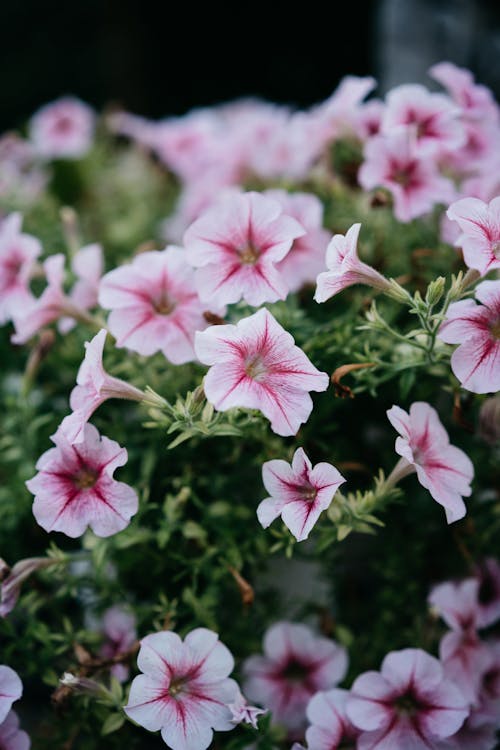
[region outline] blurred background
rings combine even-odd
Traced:
[[[344,74],[375,75],[380,83],[379,94],[400,82],[425,81],[428,66],[445,58],[470,69],[500,97],[500,0],[363,0],[328,4],[302,3],[299,11],[290,3],[233,3],[220,10],[212,3],[165,2],[160,5],[149,0],[42,0],[1,0],[0,5],[0,82],[1,86],[0,131],[20,125],[37,107],[63,94],[73,93],[98,108],[113,101],[136,113],[155,117],[182,113],[191,108],[251,94],[281,102],[307,106],[328,96]]]

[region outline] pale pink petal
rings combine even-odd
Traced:
[[[13,703],[21,697],[23,690],[22,682],[16,672],[6,665],[0,665],[0,723],[4,721],[11,708]]]

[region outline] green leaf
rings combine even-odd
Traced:
[[[113,713],[108,716],[103,725],[101,731],[101,735],[108,735],[120,729],[123,725],[125,721],[125,715],[122,713]]]

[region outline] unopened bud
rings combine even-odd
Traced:
[[[425,299],[426,303],[430,306],[434,306],[439,302],[443,295],[445,286],[445,278],[441,276],[431,282],[428,287],[426,293]]]

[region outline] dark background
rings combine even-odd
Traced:
[[[344,74],[375,75],[381,83],[380,92],[401,81],[425,80],[425,70],[433,63],[446,58],[469,68],[500,95],[500,2],[493,0],[362,0],[320,3],[230,3],[222,10],[211,4],[196,5],[178,0],[155,4],[146,0],[77,0],[62,2],[51,0],[0,0],[0,130],[18,126],[40,105],[63,94],[72,93],[100,108],[107,102],[118,102],[131,111],[151,116],[179,114],[191,108],[246,95],[257,95],[277,101],[307,106],[328,96]]]

